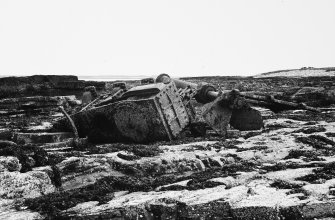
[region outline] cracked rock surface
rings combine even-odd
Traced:
[[[58,133],[50,138],[36,139],[32,138],[46,132],[50,133],[50,123],[61,116],[54,110],[29,116],[17,114],[2,116],[0,124],[0,206],[0,219],[277,219],[330,219],[335,217],[335,113],[330,111],[322,116],[304,111],[288,111],[276,114],[264,109],[264,129],[255,131],[241,132],[241,136],[223,139],[211,131],[207,131],[206,135],[201,137],[182,136],[183,138],[169,142],[157,142],[149,144],[138,144],[116,143],[93,145],[84,140],[79,144],[74,142],[67,133]],[[14,138],[22,133],[27,141],[15,142]]]
[[[50,177],[53,170],[41,167],[25,173],[2,171],[1,196],[4,199],[23,198],[26,209],[13,212],[13,215],[29,212],[32,218],[49,217],[53,218],[64,217],[73,219],[92,218],[153,219],[226,219],[309,219],[333,216],[335,208],[335,177],[334,138],[328,135],[334,131],[335,123],[320,121],[312,123],[284,118],[266,120],[264,131],[248,138],[223,139],[210,137],[188,139],[174,143],[165,142],[142,146],[119,144],[96,145],[80,151],[51,152],[61,158],[56,165],[61,177],[61,186],[55,187],[51,182]],[[151,149],[151,155],[145,155],[146,148]]]

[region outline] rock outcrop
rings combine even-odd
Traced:
[[[61,95],[71,95],[75,94],[80,96],[84,88],[88,86],[95,86],[97,90],[101,90],[105,88],[105,82],[101,82],[78,80],[78,76],[68,75],[32,75],[34,76],[20,77],[6,77],[0,78],[0,98],[18,97],[27,96],[44,95],[48,96]]]
[[[5,171],[0,173],[0,198],[7,199],[29,198],[33,198],[54,192],[55,188],[51,181],[49,177],[45,172],[37,171],[31,171],[26,173],[14,172],[9,172]]]

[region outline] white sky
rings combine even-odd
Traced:
[[[55,1],[41,0],[0,0],[0,75],[64,74],[87,75],[152,75],[164,72],[174,76],[211,75],[250,75],[274,70],[307,66],[320,67],[335,66],[335,0],[179,0],[98,0],[94,1],[80,0],[59,0]]]

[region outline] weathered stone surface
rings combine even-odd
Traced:
[[[266,121],[265,126],[266,129],[270,129],[272,130],[284,128],[301,128],[301,127],[304,123],[305,122],[290,119],[282,118],[278,119],[271,119]]]
[[[7,219],[14,220],[32,220],[43,219],[41,215],[37,212],[33,212],[29,210],[18,210],[15,208],[17,205],[18,201],[13,199],[0,199],[0,220],[9,220]]]
[[[14,209],[9,210],[5,211],[0,214],[0,220],[37,220],[44,219],[44,217],[37,212],[33,212],[29,210],[18,211]]]
[[[122,176],[123,174],[117,171],[113,167],[113,157],[109,159],[105,158],[101,158],[92,156],[93,157],[71,157],[56,165],[60,171],[62,178],[62,188],[65,190],[77,188],[92,184],[98,179],[107,176],[113,175],[118,176]]]
[[[183,181],[174,183],[162,186],[159,187],[155,189],[157,191],[164,190],[169,188],[174,187],[186,188],[188,183],[191,180],[185,180]]]
[[[42,112],[42,109],[22,109],[18,110],[2,109],[4,110],[0,110],[0,117],[3,116],[8,116],[13,118],[18,117],[22,117],[24,115],[37,114]],[[47,107],[43,109],[46,110],[51,110],[51,107]]]
[[[32,125],[25,128],[21,129],[21,131],[24,130],[24,132],[28,132],[26,133],[33,132],[38,132],[47,131],[51,129],[52,128],[52,124],[49,122],[42,122],[38,125]]]
[[[268,187],[265,180],[257,180],[248,184],[249,189],[247,197],[246,197],[232,205],[232,214],[235,219],[248,219],[253,220],[269,219],[278,220],[280,215],[278,207],[281,204],[287,204],[297,202],[300,200],[296,197],[288,197],[286,193],[289,190],[276,190],[278,189]]]
[[[226,189],[226,186],[219,186],[212,188],[206,189],[186,192],[178,199],[183,205],[180,210],[180,215],[181,217],[197,219],[202,219],[221,218],[230,216],[231,209],[231,205],[240,200],[244,198],[247,194],[247,188],[244,186],[240,186],[229,189]]]
[[[78,80],[71,80],[67,81],[60,81],[56,83],[54,87],[57,89],[68,90],[83,90],[85,87],[90,86],[95,86],[97,90],[101,90],[105,88],[105,82],[90,81]]]
[[[308,203],[307,203],[302,206],[302,208],[301,212],[302,212],[304,217],[306,218],[310,218],[323,217],[334,216],[335,212],[335,203],[332,201],[316,201]]]
[[[222,177],[214,178],[207,181],[213,182],[217,182],[222,183],[228,188],[230,188],[236,185],[237,181],[235,180],[236,179],[230,176],[226,177]]]
[[[15,147],[18,145],[16,143],[11,141],[5,140],[0,140],[0,149],[8,147]]]
[[[48,82],[55,83],[62,81],[74,81],[78,80],[78,77],[73,75],[31,75],[33,76],[17,77],[6,77],[0,78],[0,83],[1,85],[12,86],[18,86],[21,84],[28,84],[32,83],[36,84]]]
[[[276,116],[274,112],[269,109],[260,107],[252,107],[255,109],[260,112],[261,116],[262,116],[263,120],[272,118],[276,118]]]
[[[72,208],[71,208],[67,210],[66,209],[66,213],[71,214],[77,214],[85,212],[85,210],[89,209],[93,209],[92,208],[97,206],[100,203],[97,201],[88,201],[90,202],[86,202],[78,204]]]
[[[24,109],[29,109],[42,108],[55,107],[67,104],[69,100],[76,100],[76,96],[33,96],[31,97],[12,98],[2,99],[0,101],[0,109],[17,109],[15,110]]]
[[[70,140],[62,141],[63,142],[47,143],[40,146],[40,147],[47,151],[51,150],[55,150],[59,149],[61,151],[63,149],[69,149],[74,147],[75,146],[74,144],[74,140],[72,139],[68,139]]]
[[[41,133],[15,133],[13,138],[15,142],[19,144],[38,143],[50,143],[61,142],[67,139],[72,138],[74,137],[73,133],[69,132],[63,132],[49,133],[43,132]]]
[[[84,81],[80,81],[76,80],[77,81],[61,81],[56,83],[55,88],[59,89],[76,90],[80,90],[84,89],[85,85]]]
[[[159,149],[159,153],[138,155],[134,153],[135,145],[114,144],[104,148],[97,146],[87,147],[80,152],[74,148],[63,151],[64,147],[71,145],[71,141],[60,143],[44,144],[43,148],[55,150],[52,154],[48,153],[50,161],[57,161],[62,176],[63,190],[56,194],[60,200],[55,199],[54,195],[44,201],[50,201],[50,205],[41,209],[52,211],[66,203],[61,210],[68,209],[64,212],[78,219],[97,218],[142,219],[223,219],[285,219],[322,218],[335,215],[333,204],[334,196],[332,190],[335,185],[332,169],[315,177],[315,170],[323,168],[328,164],[334,162],[334,150],[329,144],[324,150],[305,143],[297,142],[296,138],[317,134],[333,141],[335,123],[314,121],[314,115],[309,123],[283,118],[276,120],[265,120],[265,129],[257,135],[249,134],[247,138],[223,140],[213,134],[198,138],[187,138],[163,145],[157,143],[142,146],[149,152],[152,146]],[[49,174],[53,171],[50,167],[34,167],[33,170]],[[172,187],[166,191],[141,192],[138,190],[148,190],[157,189],[157,186]],[[93,197],[96,192],[100,192],[98,188],[107,189],[106,196]],[[104,178],[111,175],[123,175],[127,178]],[[197,168],[194,163],[200,160],[205,167]],[[179,182],[186,179],[193,179],[189,184]],[[295,114],[307,114],[304,111],[291,112]],[[312,152],[312,154],[298,154],[305,151]],[[12,216],[18,216],[11,209]],[[86,186],[84,190],[77,187]],[[128,190],[128,192],[113,190]],[[86,202],[73,206],[82,201]],[[295,149],[298,153],[292,154]],[[27,184],[33,181],[27,180]]]
[[[3,129],[0,129],[0,140],[11,140],[13,133],[10,129],[5,128],[1,128]]]
[[[105,82],[87,81],[82,80],[78,80],[78,76],[64,75],[33,75],[35,76],[19,77],[6,77],[0,78],[0,98],[29,96],[34,95],[57,95],[61,94],[65,95],[77,93],[79,95],[85,86],[96,86],[97,90],[101,90],[105,88]]]
[[[255,136],[260,135],[262,134],[262,130],[255,130],[251,131],[245,131],[241,132],[241,136],[247,139],[248,138]]]
[[[214,166],[222,167],[224,164],[224,162],[222,162],[221,157],[210,157],[209,159],[210,163]]]
[[[206,169],[206,168],[204,164],[201,160],[197,159],[196,158],[195,165],[196,166],[198,170],[202,170],[202,171]]]
[[[331,103],[335,103],[335,86],[332,86],[327,92],[327,100]]]
[[[321,201],[310,199],[311,200],[302,201],[294,203],[286,204],[282,204],[280,207],[280,215],[286,219],[321,219],[329,217],[334,216],[335,212],[335,202],[330,200],[330,201],[324,200],[326,201]]]
[[[237,138],[241,136],[241,131],[235,129],[233,130],[227,130],[227,135],[226,133],[227,137],[228,138]]]
[[[45,172],[35,171],[31,171],[26,173],[12,172],[0,172],[0,198],[6,198],[10,199],[19,198],[32,198],[47,194],[55,191],[55,187],[53,186],[49,177]]]
[[[239,200],[246,196],[247,188],[243,186],[237,187],[227,190],[225,189],[225,185],[213,188],[193,191],[186,190],[182,191],[148,192],[134,192],[114,199],[108,202],[107,204],[99,205],[95,202],[81,204],[64,212],[67,215],[81,217],[79,216],[92,217],[111,218],[117,214],[117,210],[120,218],[137,219],[153,218],[172,219],[184,218],[199,219],[207,219],[229,217],[230,215],[230,204]]]
[[[286,181],[292,183],[301,183],[301,181],[297,181],[296,179],[298,179],[300,177],[305,176],[312,173],[314,168],[300,168],[296,169],[289,169],[277,171],[269,172],[266,174],[263,175],[269,179],[274,180],[278,179]]]
[[[21,165],[16,157],[8,156],[9,157],[0,156],[0,172],[8,171],[11,172],[16,171],[20,171],[22,166]]]

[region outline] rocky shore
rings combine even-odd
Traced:
[[[27,90],[27,85],[42,85],[53,90],[61,90],[62,95],[46,95],[36,89],[34,96],[22,95],[14,95],[16,98],[2,92],[0,106],[0,219],[330,219],[335,216],[335,133],[334,82],[330,85],[322,83],[327,79],[267,79],[226,79],[208,78],[203,81],[214,82],[222,86],[238,84],[241,90],[250,91],[248,85],[257,85],[257,92],[269,92],[276,93],[278,97],[296,100],[303,100],[322,108],[321,114],[301,110],[291,110],[276,114],[267,109],[260,109],[264,120],[264,128],[260,130],[239,132],[233,129],[229,138],[224,139],[210,129],[202,135],[187,129],[175,141],[163,141],[146,144],[118,143],[96,144],[89,143],[85,138],[75,142],[73,133],[53,130],[52,124],[63,117],[58,107],[63,106],[69,114],[82,108],[80,96],[85,86],[92,85],[97,86],[99,94],[108,91],[108,84],[99,87],[100,83],[78,81],[78,87],[71,82],[79,80],[70,75],[64,78],[35,76],[31,78],[19,79],[0,79],[0,85],[15,88],[15,92]],[[292,88],[290,82],[295,83],[296,88]],[[65,85],[71,85],[71,89],[67,90]],[[78,95],[74,96],[73,90],[77,91]],[[195,107],[199,112],[200,106]]]

